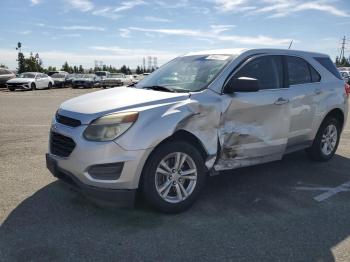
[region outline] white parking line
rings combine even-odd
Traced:
[[[325,200],[341,192],[350,191],[350,181],[347,182],[330,190],[319,195],[313,198],[317,201],[320,202]]]
[[[350,181],[348,181],[336,187],[296,187],[297,190],[316,191],[327,191],[314,197],[314,200],[321,202],[341,192],[345,192],[350,191]]]

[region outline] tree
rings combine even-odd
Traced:
[[[120,72],[124,74],[127,74],[127,68],[124,64],[120,69]]]
[[[72,69],[68,64],[67,60],[62,66],[62,71],[65,71],[69,73],[72,73],[73,70]]]
[[[143,72],[142,68],[139,66],[137,66],[136,70],[136,74],[142,74]]]
[[[42,64],[41,60],[38,53],[37,55],[36,53],[35,57],[31,51],[29,58],[24,58],[24,71],[29,72],[43,72]]]
[[[340,60],[339,57],[336,57],[335,63],[337,67],[348,67],[350,66],[350,62],[349,59],[348,59],[344,57]]]
[[[0,68],[9,68],[3,64],[0,64]]]
[[[84,73],[84,69],[82,65],[79,65],[78,73],[79,72],[80,73]]]

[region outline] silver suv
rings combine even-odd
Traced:
[[[133,203],[137,188],[151,206],[164,212],[179,212],[189,207],[198,196],[208,174],[214,174],[219,171],[264,163],[281,159],[287,153],[304,149],[313,160],[326,161],[332,158],[337,148],[342,130],[347,117],[349,89],[328,56],[323,54],[288,50],[257,49],[253,50],[217,50],[187,54],[170,61],[133,87],[123,87],[91,93],[63,102],[52,122],[47,166],[55,176],[72,184],[84,193],[117,202],[123,205]]]

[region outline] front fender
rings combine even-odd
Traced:
[[[216,157],[218,145],[218,130],[220,123],[221,114],[220,105],[221,100],[217,97],[206,96],[203,102],[203,94],[197,96],[193,95],[189,98],[180,102],[158,105],[156,107],[144,108],[139,113],[139,118],[129,130],[119,138],[115,142],[126,150],[139,150],[153,148],[166,139],[170,137],[176,132],[180,130],[184,130],[194,135],[201,143],[209,158],[206,164],[208,168],[212,167]]]

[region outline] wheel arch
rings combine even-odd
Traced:
[[[206,162],[210,156],[205,148],[205,147],[199,138],[192,133],[186,130],[180,130],[175,131],[172,135],[171,135],[164,139],[154,147],[147,157],[146,161],[144,163],[138,183],[138,187],[139,189],[142,182],[144,173],[143,171],[153,153],[162,145],[168,142],[175,141],[183,141],[188,143],[196,148],[199,152],[202,157],[204,162]],[[216,156],[215,154],[215,158],[216,160]]]
[[[322,121],[319,126],[320,127],[326,118],[327,119],[329,117],[334,117],[338,119],[340,124],[341,130],[344,128],[345,120],[345,115],[342,109],[338,108],[333,108],[335,109],[330,110],[324,117]]]

